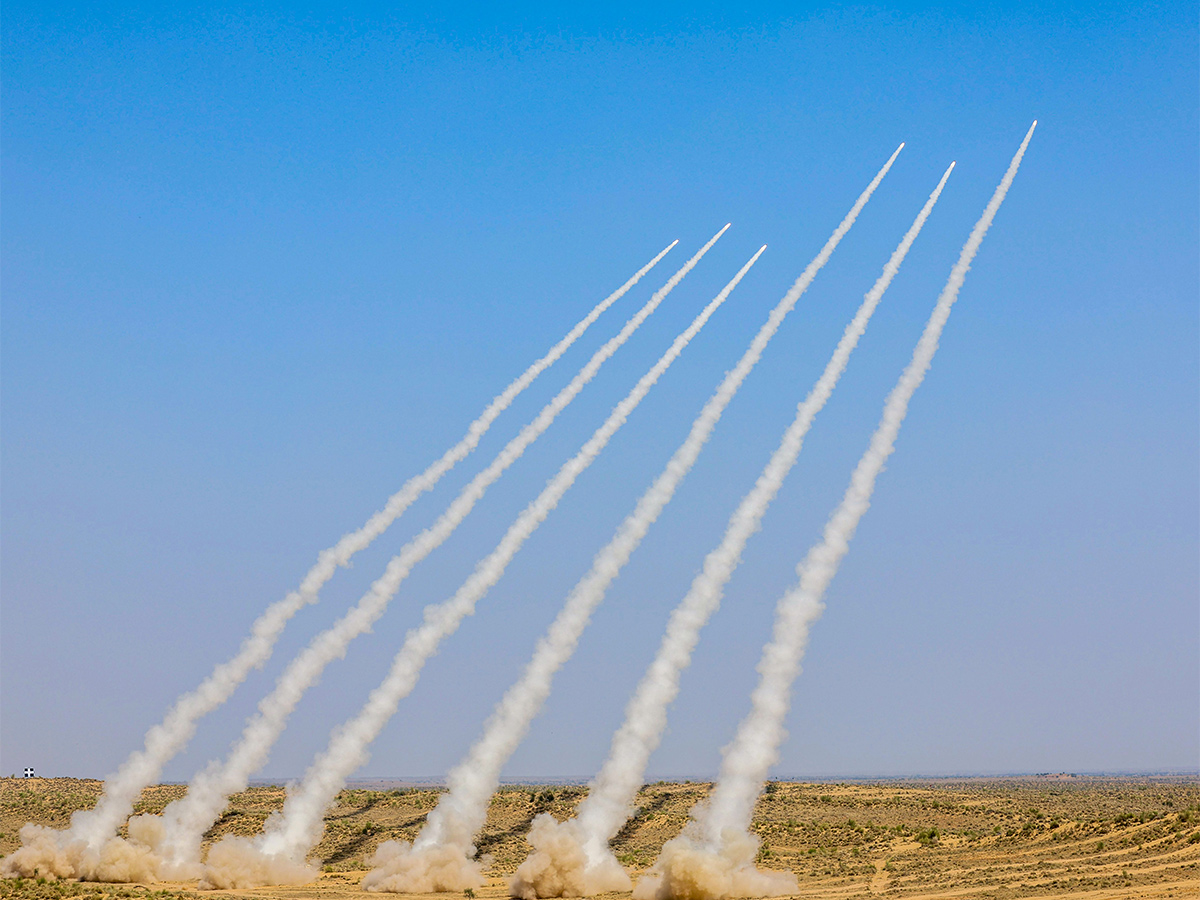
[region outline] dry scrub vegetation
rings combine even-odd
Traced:
[[[1148,898],[1200,896],[1200,788],[1195,779],[1114,779],[1053,777],[833,784],[776,782],[768,785],[757,806],[753,828],[762,841],[759,865],[791,869],[799,875],[801,897],[969,898],[1006,900],[1024,897]],[[326,818],[327,832],[317,851],[326,872],[315,886],[232,892],[237,896],[308,900],[336,900],[340,896],[363,896],[356,885],[367,860],[381,840],[413,838],[438,799],[438,789],[410,788],[391,790],[346,789]],[[509,787],[496,794],[478,847],[492,860],[489,885],[478,892],[481,898],[504,897],[506,878],[527,855],[525,837],[534,816],[545,811],[565,819],[586,793],[574,786]],[[73,810],[94,805],[101,783],[80,779],[0,779],[0,854],[18,847],[18,829],[27,821],[64,828]],[[680,832],[692,803],[704,797],[711,785],[699,783],[659,783],[643,787],[637,812],[612,844],[620,860],[633,871],[651,865],[664,841]],[[116,886],[25,880],[0,880],[0,899],[67,900],[144,900],[181,896],[204,897],[192,885]],[[206,838],[209,843],[226,834],[254,834],[285,799],[282,787],[268,785],[238,794]],[[164,785],[146,789],[138,810],[156,812],[184,791],[180,786]]]

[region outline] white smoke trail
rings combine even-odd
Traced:
[[[797,409],[797,414],[757,481],[732,516],[720,545],[707,558],[687,595],[673,614],[658,654],[629,704],[625,722],[614,738],[611,751],[578,815],[582,831],[604,847],[624,822],[642,780],[648,759],[661,739],[668,707],[678,693],[680,673],[688,664],[702,628],[720,604],[726,586],[750,537],[759,529],[762,518],[794,464],[813,421],[831,395],[872,316],[939,197],[952,170],[950,165],[894,252],[847,327],[818,381]]]
[[[252,625],[250,633],[235,656],[216,667],[198,687],[176,699],[163,721],[146,733],[143,749],[134,752],[106,781],[101,798],[93,809],[76,812],[59,845],[81,841],[92,851],[97,851],[127,818],[142,790],[160,776],[163,767],[192,737],[199,719],[226,701],[252,670],[264,665],[285,625],[300,609],[317,601],[320,590],[336,571],[383,532],[422,494],[432,488],[446,472],[473,451],[493,422],[542,372],[550,366],[614,303],[626,293],[677,244],[675,240],[618,289],[603,300],[544,355],[501,392],[469,426],[464,437],[419,475],[409,480],[362,527],[343,536],[334,546],[320,552],[316,563],[303,578],[299,588],[267,608]],[[40,844],[56,844],[55,839],[40,835]]]
[[[185,797],[168,805],[162,814],[165,828],[159,849],[166,867],[182,875],[199,862],[200,838],[223,809],[230,795],[246,787],[250,775],[264,763],[271,747],[284,728],[288,718],[307,689],[316,682],[326,665],[345,654],[348,643],[371,627],[414,566],[445,541],[488,489],[553,422],[605,363],[658,306],[724,232],[724,227],[629,319],[619,333],[604,344],[564,389],[467,485],[434,524],[406,544],[363,598],[331,627],[317,636],[289,665],[270,694],[264,699],[224,763],[211,765],[193,777]]]
[[[276,826],[263,836],[267,856],[290,856],[289,848],[300,846],[305,853],[313,831],[319,840],[324,809],[367,753],[367,747],[413,686],[422,666],[443,637],[450,634],[500,576],[523,543],[596,456],[674,359],[724,300],[727,293],[707,307],[626,397],[577,455],[568,462],[506,532],[499,546],[475,567],[475,572],[450,600],[425,608],[425,624],[409,632],[385,682],[374,691],[357,717],[337,731],[328,748],[312,764],[300,786],[290,795],[283,815],[276,818]],[[646,315],[730,227],[727,223],[654,297],[643,311]],[[221,876],[220,866],[213,866],[211,857],[207,879],[214,884]]]
[[[860,519],[868,509],[875,482],[893,448],[910,401],[932,363],[941,334],[969,267],[1013,180],[1037,124],[1035,120],[965,244],[909,362],[886,401],[880,421],[867,450],[855,468],[843,500],[830,516],[820,540],[797,568],[799,582],[778,601],[772,639],[764,649],[758,668],[760,680],[752,695],[752,710],[739,726],[733,742],[725,748],[719,780],[707,803],[693,811],[693,821],[682,835],[666,844],[652,876],[640,881],[634,897],[661,900],[716,900],[752,896],[779,895],[795,891],[795,880],[780,873],[757,872],[753,866],[753,852],[733,858],[730,847],[758,846],[748,831],[754,803],[785,736],[784,721],[789,707],[792,684],[799,671],[811,627],[823,611],[823,596],[847,551]],[[698,881],[697,872],[715,873],[719,877]],[[751,893],[744,891],[742,881],[757,881]]]
[[[448,885],[445,889],[456,889],[462,871],[472,871],[473,838],[486,818],[488,800],[498,785],[500,769],[524,736],[550,690],[553,676],[571,655],[593,611],[692,466],[722,414],[784,318],[773,314],[734,369],[730,371],[694,422],[688,436],[605,548],[598,553],[589,572],[572,590],[565,605],[540,642],[521,679],[509,689],[488,722],[485,731],[464,760],[448,774],[449,793],[444,794],[409,853],[392,857],[404,860],[403,885],[410,889],[423,883]],[[394,889],[401,880],[394,864],[369,874],[363,883],[373,890],[385,883]],[[728,295],[765,250],[765,245],[750,259],[721,294]],[[438,877],[430,878],[424,874],[436,867]],[[449,860],[457,860],[459,873],[453,871]]]
[[[646,763],[659,742],[666,720],[666,711],[678,690],[679,676],[688,663],[703,626],[719,604],[726,583],[740,560],[741,552],[798,456],[807,430],[833,390],[877,306],[942,191],[954,165],[950,165],[850,322],[819,380],[797,410],[796,417],[756,483],[731,518],[722,542],[706,559],[703,569],[672,616],[657,656],[628,705],[625,722],[614,737],[608,758],[593,782],[575,820],[560,824],[546,821],[529,837],[536,850],[519,870],[510,887],[516,897],[560,896],[565,887],[583,885],[586,894],[628,888],[628,879],[608,849],[608,842],[627,818],[638,789],[642,784]],[[573,871],[571,860],[585,861],[585,871]]]
[[[423,666],[445,637],[449,636],[502,575],[508,563],[582,473],[590,465],[644,397],[749,270],[747,265],[703,310],[621,402],[572,459],[567,462],[507,530],[499,545],[483,560],[450,600],[425,608],[423,625],[409,632],[384,682],[375,689],[358,715],[336,731],[329,744],[308,769],[301,784],[290,792],[282,814],[272,817],[259,841],[227,841],[217,845],[209,855],[204,883],[216,886],[246,885],[257,866],[263,879],[279,877],[281,860],[293,864],[296,878],[304,878],[304,857],[323,835],[323,813],[351,773],[367,759],[368,747],[393,714],[400,700],[411,692]]]

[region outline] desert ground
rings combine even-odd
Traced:
[[[760,865],[794,870],[801,884],[797,897],[849,898],[1047,898],[1200,898],[1200,780],[1182,777],[1112,779],[1063,775],[1024,778],[823,783],[771,782],[760,799],[752,826],[761,839]],[[0,898],[131,900],[222,895],[270,900],[332,900],[366,896],[357,885],[377,844],[387,839],[412,839],[438,799],[438,789],[376,784],[343,791],[326,818],[327,832],[316,853],[325,863],[320,880],[304,887],[198,892],[195,884],[105,885],[0,878]],[[545,811],[565,819],[585,794],[583,786],[506,786],[494,798],[478,850],[491,859],[489,884],[476,892],[481,900],[507,897],[507,878],[529,851],[525,836],[534,816]],[[18,830],[26,821],[65,828],[73,811],[93,805],[102,785],[94,780],[0,778],[0,853],[11,853],[19,844]],[[663,842],[681,831],[691,804],[708,794],[710,783],[659,783],[643,787],[637,813],[612,843],[620,860],[635,873],[652,864]],[[259,786],[238,795],[206,838],[210,842],[226,834],[253,834],[284,800],[283,786]],[[154,813],[184,792],[181,785],[161,785],[146,789],[137,811]]]

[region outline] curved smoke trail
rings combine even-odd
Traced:
[[[252,671],[266,662],[286,624],[300,609],[317,601],[319,591],[340,566],[346,566],[352,557],[375,541],[419,496],[433,488],[442,476],[473,451],[495,420],[541,373],[551,366],[611,305],[623,296],[679,242],[674,241],[595,307],[546,353],[494,398],[479,417],[470,424],[463,438],[420,474],[410,479],[360,528],[343,536],[335,545],[320,552],[316,563],[305,575],[298,588],[270,606],[253,622],[250,633],[232,658],[218,665],[198,687],[176,699],[163,721],[146,732],[143,747],[130,755],[114,774],[108,777],[96,807],[74,813],[69,829],[56,838],[39,833],[39,844],[50,847],[81,843],[94,855],[128,817],[143,789],[158,778],[165,764],[189,742],[196,729],[198,720],[225,702]],[[65,861],[58,864],[71,868]]]
[[[628,887],[628,879],[608,850],[608,843],[627,819],[651,754],[657,748],[666,724],[668,708],[678,693],[680,679],[705,624],[720,604],[728,580],[740,562],[742,551],[795,463],[812,422],[831,395],[874,312],[937,201],[954,167],[950,164],[851,320],[818,381],[797,408],[797,414],[753,487],[733,513],[720,544],[708,556],[688,592],[672,614],[657,655],[638,686],[628,706],[624,723],[614,736],[608,756],[572,822],[557,826],[546,821],[531,839],[536,851],[518,871],[512,885],[514,894],[525,897],[549,896],[567,885],[582,885],[586,893]],[[577,872],[563,858],[583,862],[585,869]]]
[[[409,632],[384,682],[374,689],[363,708],[353,719],[336,730],[328,746],[313,762],[299,786],[290,792],[282,814],[273,816],[258,841],[224,840],[210,850],[203,885],[219,887],[245,887],[255,884],[311,879],[312,874],[303,863],[306,853],[319,842],[324,829],[323,813],[351,773],[367,760],[369,746],[392,716],[401,700],[411,692],[425,663],[445,637],[449,636],[505,571],[506,566],[584,470],[591,464],[647,393],[736,286],[736,279],[712,301],[638,382],[572,459],[565,463],[542,491],[520,514],[491,553],[478,563],[473,573],[449,601],[425,607],[423,624]]]
[[[345,654],[349,642],[369,629],[383,613],[394,594],[415,565],[449,537],[491,485],[542,434],[607,361],[643,323],[724,232],[724,227],[661,287],[639,311],[627,321],[619,333],[604,344],[572,380],[541,411],[460,493],[435,523],[405,545],[356,606],[318,636],[289,664],[270,694],[259,703],[258,710],[223,763],[211,765],[193,777],[185,797],[168,805],[162,816],[164,830],[159,851],[168,866],[185,868],[198,863],[201,837],[227,804],[227,797],[247,786],[250,775],[264,763],[271,747],[281,733],[297,703],[329,663]]]
[[[760,679],[752,695],[752,709],[739,726],[732,744],[725,748],[719,780],[707,803],[693,811],[693,821],[681,836],[667,843],[652,875],[640,881],[634,897],[661,900],[723,900],[727,898],[785,894],[795,891],[794,876],[757,871],[753,865],[757,842],[748,832],[754,803],[785,736],[784,721],[789,708],[792,684],[799,671],[811,627],[823,611],[823,596],[847,551],[859,521],[868,509],[875,482],[895,444],[912,396],[921,384],[937,350],[939,339],[972,261],[1013,180],[1036,125],[1034,121],[955,263],[910,361],[886,401],[880,421],[867,450],[855,468],[843,499],[829,518],[821,538],[797,568],[799,582],[778,601],[772,640],[765,646],[758,668]]]

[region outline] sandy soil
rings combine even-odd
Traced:
[[[1111,779],[1054,777],[853,783],[772,783],[757,806],[753,828],[763,841],[759,865],[792,869],[800,878],[799,897],[1006,900],[1023,897],[1128,898],[1200,898],[1200,784],[1194,778]],[[0,898],[120,900],[221,895],[288,900],[335,900],[367,897],[357,886],[367,859],[382,840],[414,837],[437,798],[437,788],[346,791],[326,818],[327,833],[316,854],[325,862],[322,878],[308,887],[196,893],[195,884],[107,885],[0,880]],[[581,786],[505,787],[495,797],[478,847],[492,860],[489,885],[476,892],[481,900],[507,897],[507,878],[529,851],[524,837],[534,816],[545,810],[565,819],[586,792]],[[100,782],[74,779],[7,779],[0,779],[0,854],[18,847],[17,829],[27,821],[64,827],[72,811],[94,804]],[[705,796],[711,785],[699,783],[660,783],[643,787],[637,813],[612,843],[620,860],[634,872],[651,865],[664,841],[680,832],[691,804]],[[238,795],[206,839],[258,831],[269,812],[283,805],[282,787],[257,787]],[[158,811],[184,789],[164,784],[146,790],[138,811]]]

